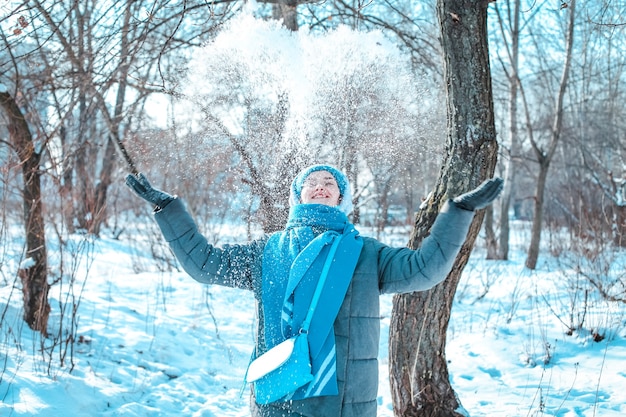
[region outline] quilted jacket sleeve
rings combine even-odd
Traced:
[[[473,218],[474,212],[459,208],[448,201],[443,207],[431,229],[430,235],[424,239],[420,247],[416,251],[408,248],[393,248],[383,245],[378,252],[378,263],[379,285],[382,293],[403,293],[426,290],[431,288],[445,279],[449,273],[460,250],[466,238],[468,230]]]
[[[261,274],[261,259],[265,242],[264,239],[244,245],[223,245],[220,249],[208,243],[207,239],[199,232],[196,224],[180,199],[175,199],[164,208],[154,213],[155,217],[164,237],[184,270],[193,278],[202,283],[223,285],[230,287],[253,290],[257,289]]]

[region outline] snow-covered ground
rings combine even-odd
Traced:
[[[73,283],[56,284],[51,291],[51,336],[57,340],[43,340],[23,323],[19,280],[14,279],[16,259],[12,254],[21,247],[19,238],[4,248],[0,279],[4,281],[0,291],[0,416],[248,416],[248,388],[240,395],[243,376],[252,348],[254,299],[248,292],[199,284],[181,272],[164,272],[163,263],[152,261],[150,243],[104,238],[93,242],[74,235],[65,247],[65,272],[75,278]],[[463,405],[471,416],[621,416],[626,414],[626,353],[625,306],[581,299],[572,302],[573,271],[563,273],[559,261],[543,251],[537,271],[524,269],[523,241],[514,247],[511,261],[485,261],[481,247],[476,248],[458,288],[449,329],[447,355],[452,383]],[[387,340],[392,297],[382,296],[381,316],[379,416],[392,416],[388,376]],[[585,314],[586,329],[565,335],[569,314]],[[75,343],[66,343],[71,331],[72,304],[77,304]],[[59,269],[60,249],[51,244],[52,270]],[[592,340],[590,327],[606,336],[599,343]],[[386,236],[386,240],[401,244],[407,236]],[[60,322],[67,330],[59,332]],[[80,257],[81,264],[71,264]],[[82,254],[72,258],[71,252]]]

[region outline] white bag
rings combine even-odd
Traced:
[[[295,343],[295,336],[282,342],[269,350],[251,362],[248,368],[246,380],[249,382],[253,382],[266,375],[270,372],[278,368],[288,360],[293,351]]]
[[[253,383],[255,397],[255,401],[260,404],[267,404],[277,401],[287,401],[292,397],[295,391],[309,383],[313,378],[310,359],[307,334],[301,333],[279,344],[252,361],[248,369],[246,380]]]

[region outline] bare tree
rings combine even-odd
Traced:
[[[115,166],[113,142],[122,140],[124,129],[131,125],[132,116],[147,94],[164,89],[154,82],[162,55],[170,50],[155,39],[175,32],[192,7],[186,8],[175,14],[178,20],[170,16],[166,19],[154,21],[148,16],[138,25],[133,18],[143,9],[141,2],[130,1],[98,8],[97,2],[53,2],[26,1],[10,15],[20,23],[9,36],[2,33],[3,48],[0,52],[0,83],[8,88],[2,90],[2,108],[7,120],[11,148],[18,154],[23,174],[24,223],[26,228],[26,258],[19,272],[23,282],[25,318],[30,326],[45,335],[49,311],[46,248],[41,190],[41,179],[45,174],[55,178],[60,185],[62,205],[77,209],[65,211],[66,226],[70,229],[75,225],[97,234],[105,219],[107,189],[111,185]],[[166,41],[172,51],[209,31],[211,27],[198,25],[200,32],[187,33],[187,41]],[[158,52],[150,59],[143,55],[148,45]],[[157,8],[172,10],[166,3],[151,4],[153,11]],[[55,216],[50,202],[55,193],[49,192],[45,201],[51,206],[48,212]],[[118,86],[112,107],[109,101],[113,86]],[[110,30],[110,22],[121,22],[119,31]],[[208,11],[209,5],[201,1],[195,8]],[[135,96],[128,98],[127,87],[132,87]],[[50,108],[55,109],[56,115],[49,114]],[[149,34],[155,35],[149,43]],[[115,15],[121,9],[122,16]]]
[[[180,64],[185,62],[178,52],[180,48],[198,44],[212,32],[222,19],[229,16],[227,8],[217,9],[219,4],[209,5],[204,2],[143,2],[118,0],[112,4],[90,1],[82,2],[64,1],[51,3],[32,0],[24,3],[17,12],[29,27],[29,33],[22,35],[23,42],[32,45],[28,52],[20,54],[17,65],[26,69],[37,63],[36,71],[24,72],[29,79],[39,80],[40,95],[57,114],[53,117],[41,114],[42,126],[52,140],[61,142],[62,155],[54,151],[52,161],[61,175],[57,180],[63,199],[62,203],[66,226],[71,232],[76,227],[97,235],[107,218],[107,191],[113,181],[117,159],[115,144],[121,143],[149,95],[167,91],[172,77],[164,71],[169,58],[177,53]],[[178,68],[168,67],[174,74]]]
[[[507,80],[509,93],[508,100],[508,146],[503,149],[507,156],[504,160],[505,168],[505,176],[504,189],[500,201],[500,230],[497,251],[493,244],[489,246],[491,254],[490,258],[508,260],[510,234],[509,213],[511,201],[514,195],[515,180],[517,168],[516,162],[520,155],[520,141],[518,127],[518,90],[520,82],[519,75],[519,64],[521,0],[506,0],[506,13],[501,12],[500,4],[494,4],[502,37],[505,41],[506,61],[502,63]]]
[[[448,197],[467,190],[493,175],[497,157],[497,148],[487,41],[487,1],[439,0],[437,6],[443,49],[445,84],[447,88],[448,134],[444,159],[435,190],[424,208],[418,212],[409,246],[415,249],[428,233],[443,201]],[[445,281],[428,292],[399,295],[394,297],[389,346],[391,387],[395,416],[459,416],[460,403],[450,384],[445,354],[446,333],[455,291],[481,225],[483,214],[478,213],[471,227],[466,241],[451,272]]]
[[[593,4],[585,3],[582,9],[585,19],[580,19],[577,24],[578,28],[576,62],[574,75],[581,74],[570,87],[572,131],[564,139],[566,146],[561,147],[562,169],[567,172],[565,178],[575,178],[577,182],[567,181],[558,185],[566,191],[556,197],[567,206],[567,226],[575,232],[580,239],[587,240],[591,237],[626,248],[626,144],[623,140],[626,129],[624,108],[622,104],[625,96],[624,84],[626,73],[626,60],[622,52],[626,43],[626,24],[622,21],[626,5],[618,3],[607,3]]]
[[[248,107],[249,116],[244,135],[235,135],[226,128],[221,120],[210,113],[206,113],[206,119],[228,139],[232,147],[239,157],[242,163],[236,173],[242,183],[250,187],[251,194],[259,199],[259,208],[255,215],[264,232],[271,233],[283,228],[286,222],[288,213],[288,195],[282,190],[288,190],[291,179],[295,176],[298,166],[293,164],[294,156],[289,146],[283,149],[279,146],[285,142],[280,139],[283,133],[286,110],[284,106],[288,104],[282,98],[277,109],[263,111],[259,108],[255,109]]]
[[[45,228],[42,210],[41,179],[42,173],[39,166],[41,158],[41,148],[36,145],[29,127],[26,116],[16,101],[13,95],[6,90],[0,90],[0,106],[5,116],[9,137],[9,143],[13,151],[17,153],[21,167],[23,183],[23,197],[24,222],[26,241],[26,250],[24,259],[18,273],[22,282],[22,289],[24,301],[24,319],[32,330],[39,331],[43,336],[47,335],[47,327],[50,308],[47,297],[49,291],[45,232]]]
[[[531,232],[531,239],[527,254],[527,258],[525,264],[529,269],[535,269],[539,255],[543,217],[544,203],[546,184],[549,168],[561,137],[564,114],[564,100],[565,94],[568,84],[572,60],[572,53],[574,41],[575,17],[576,0],[571,0],[568,7],[566,7],[569,17],[566,32],[566,42],[565,59],[554,108],[554,112],[551,131],[547,145],[545,149],[530,135],[530,141],[539,166],[539,171],[537,181],[535,194],[533,222]],[[525,112],[529,112],[528,106]]]

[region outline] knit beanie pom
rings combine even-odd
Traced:
[[[308,167],[302,170],[293,180],[290,189],[290,200],[289,198],[290,207],[301,203],[301,193],[304,182],[311,173],[318,171],[328,171],[335,179],[340,190],[341,201],[337,208],[348,215],[352,212],[353,208],[350,186],[347,176],[337,169],[329,165],[317,164]]]

